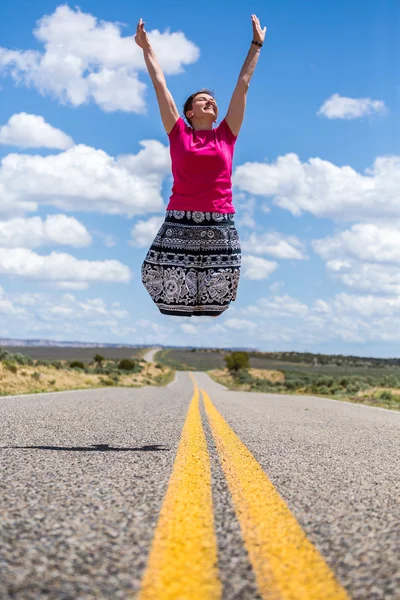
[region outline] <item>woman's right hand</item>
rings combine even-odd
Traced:
[[[145,22],[140,18],[139,23],[138,21],[137,29],[135,37],[135,41],[139,47],[143,49],[150,48],[150,43],[147,36],[147,32],[144,29]]]

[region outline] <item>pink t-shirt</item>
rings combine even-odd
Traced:
[[[184,210],[208,212],[231,213],[235,212],[232,202],[232,164],[234,148],[237,137],[233,133],[224,119],[219,126],[212,130],[192,130],[180,116],[169,134],[172,165],[173,181],[172,193],[166,210]]]

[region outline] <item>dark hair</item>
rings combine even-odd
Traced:
[[[192,109],[193,99],[194,101],[195,96],[206,93],[214,98],[215,98],[214,91],[204,88],[200,90],[188,97],[183,107],[183,116],[192,128],[192,124],[191,119],[190,119],[186,116],[186,112]]]

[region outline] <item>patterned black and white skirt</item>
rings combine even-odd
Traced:
[[[211,212],[177,211],[166,212],[166,217],[151,246],[142,265],[141,274],[143,283],[162,314],[178,316],[216,316],[225,311],[236,298],[240,274],[241,256],[240,240],[234,223],[233,214],[226,214]]]

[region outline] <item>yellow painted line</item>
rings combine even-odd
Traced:
[[[169,484],[160,514],[139,595],[139,600],[219,600],[221,596],[221,584],[218,576],[217,557],[217,545],[214,527],[211,485],[211,473],[206,441],[202,426],[199,405],[199,391],[195,383],[195,392],[189,407]]]
[[[263,599],[274,600],[349,600],[347,593],[339,583],[321,555],[308,539],[305,533],[259,464],[213,405],[207,393],[201,389],[209,422],[234,505],[235,511],[241,527],[242,534],[256,578],[259,591]]]

